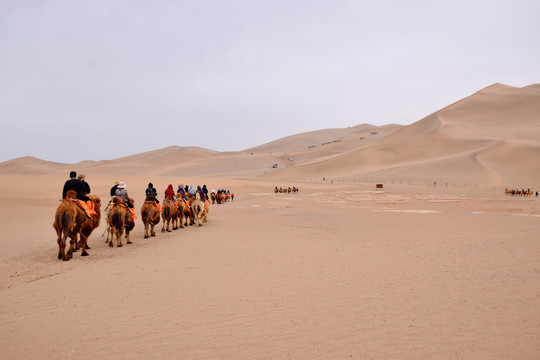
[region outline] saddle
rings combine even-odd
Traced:
[[[158,208],[159,212],[161,212],[161,207],[159,203],[159,202],[151,200],[148,200],[144,202],[147,204],[151,204]]]
[[[62,201],[69,201],[74,203],[78,206],[84,211],[87,216],[87,217],[91,218],[92,216],[97,214],[94,210],[90,209],[87,205],[83,200],[70,198],[66,198]]]
[[[133,220],[137,219],[134,208],[129,208],[126,203],[122,200],[122,201],[114,205],[116,205],[121,206],[127,209],[132,214],[132,218]]]
[[[167,199],[162,202],[165,203],[169,202],[174,203],[177,208],[178,206],[178,201]]]

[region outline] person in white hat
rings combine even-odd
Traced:
[[[126,187],[127,187],[125,183],[120,181],[117,187],[115,195],[123,200],[129,208],[132,208],[134,206],[129,202],[129,198]]]

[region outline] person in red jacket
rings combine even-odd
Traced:
[[[175,202],[177,199],[176,200],[176,195],[173,188],[172,184],[169,184],[164,194],[166,200],[167,196],[171,196],[171,200],[172,198]]]

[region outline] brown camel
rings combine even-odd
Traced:
[[[87,195],[90,199],[94,206],[94,211],[97,213],[86,219],[82,224],[79,232],[80,236],[80,244],[82,248],[81,256],[86,256],[89,254],[85,251],[90,248],[88,245],[88,238],[91,234],[95,228],[96,228],[100,225],[101,215],[100,205],[101,207],[101,201],[99,197],[95,195]],[[83,215],[86,216],[86,212],[78,206],[77,213],[78,211],[77,219],[81,218],[82,221]]]
[[[205,216],[205,204],[201,201],[200,196],[197,192],[195,200],[191,203],[191,211],[194,218],[195,223],[198,227],[203,225],[203,220]]]
[[[67,256],[65,250],[66,243],[68,236],[70,239],[70,244],[75,241],[77,232],[75,228],[75,220],[77,215],[76,204],[70,199],[64,199],[57,209],[55,215],[53,226],[57,233],[57,241],[59,248],[58,258],[67,261],[72,257],[73,250],[71,244]]]
[[[225,193],[221,192],[219,192],[216,196],[216,200],[217,204],[221,204],[221,203],[225,202],[226,197]]]
[[[203,222],[207,222],[207,216],[209,212],[210,205],[210,201],[209,200],[205,200],[203,203],[205,208],[203,214]]]
[[[176,224],[178,217],[178,208],[170,195],[166,197],[163,203],[162,210],[163,226],[161,231],[163,232],[168,231],[166,232],[171,232],[171,222],[172,224],[172,229],[177,230],[178,228]]]
[[[156,236],[154,229],[155,225],[157,225],[160,221],[160,212],[153,195],[149,195],[146,199],[144,203],[141,208],[141,216],[144,226],[145,232],[144,237],[145,239],[149,238],[149,226],[150,228],[150,236]]]
[[[96,214],[90,216],[77,204],[76,191],[70,190],[58,208],[55,215],[55,220],[53,224],[58,236],[57,240],[59,247],[58,258],[66,261],[71,258],[74,251],[78,250],[78,241],[77,241],[79,234],[81,240],[80,244],[82,249],[81,256],[89,256],[87,249],[90,249],[87,243],[88,238],[94,229],[98,227],[100,222],[100,199],[98,196],[88,195],[94,205]],[[70,247],[67,253],[65,251],[66,242],[68,237],[70,238]]]
[[[214,192],[213,191],[210,195],[210,198],[212,202],[212,204],[215,204],[216,200],[216,196]]]
[[[108,221],[111,228],[112,236],[108,246],[113,247],[113,241],[114,235],[116,235],[117,243],[117,247],[121,247],[123,246],[121,238],[125,229],[125,235],[127,240],[127,244],[131,244],[130,237],[130,233],[133,229],[135,224],[131,210],[125,205],[121,198],[115,196],[113,199],[113,205],[110,212],[108,217]],[[130,199],[130,202],[134,205],[133,199]]]
[[[183,228],[188,225],[188,220],[191,219],[191,224],[193,224],[194,223],[191,215],[191,210],[190,205],[188,201],[183,199],[180,193],[179,193],[177,197],[179,199],[178,203],[179,215],[178,213],[179,223],[179,228]]]

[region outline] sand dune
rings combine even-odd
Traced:
[[[221,152],[198,148],[174,146],[117,159],[62,164],[26,157],[0,163],[0,324],[0,359],[103,359],[286,359],[535,359],[540,358],[538,311],[540,307],[539,237],[540,197],[504,195],[504,186],[540,190],[540,84],[519,88],[495,84],[409,125],[360,126],[298,134],[243,151]],[[127,182],[138,216],[147,182],[153,182],[161,198],[167,185],[206,184],[210,189],[229,188],[236,196],[234,201],[211,206],[207,224],[200,228],[190,227],[169,233],[158,233],[155,238],[143,239],[142,222],[137,218],[129,246],[111,248],[104,243],[104,223],[89,237],[90,257],[75,256],[68,262],[58,261],[53,215],[60,202],[62,186],[70,170],[86,173],[94,195],[101,196],[104,208],[114,181]],[[299,194],[273,194],[274,186],[299,186]],[[384,189],[376,189],[375,182],[384,182]]]
[[[517,88],[500,84],[493,84],[408,126],[395,125],[377,126],[365,124],[343,129],[326,129],[294,135],[243,151],[221,153],[207,149],[188,147],[170,147],[122,158],[95,162],[89,161],[76,164],[81,171],[113,174],[117,177],[126,174],[210,176],[256,176],[261,179],[334,179],[363,180],[376,178],[383,181],[406,180],[427,182],[436,181],[443,183],[526,186],[537,182],[540,166],[535,160],[540,150],[540,84]],[[63,165],[27,158],[20,158],[0,164],[2,173],[20,173],[63,169]]]

